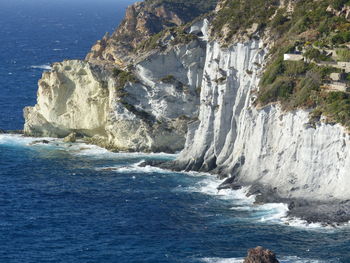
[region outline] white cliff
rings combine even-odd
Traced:
[[[25,125],[24,130],[26,134],[36,136],[48,136],[61,137],[65,136],[71,131],[79,131],[91,135],[97,134],[101,135],[105,134],[104,127],[107,121],[109,98],[109,93],[113,86],[113,82],[109,81],[110,77],[101,68],[92,66],[91,64],[75,60],[77,61],[65,61],[61,63],[55,63],[50,72],[44,72],[42,78],[38,83],[39,87],[37,94],[37,104],[33,107],[29,107],[25,108]]]
[[[321,121],[314,126],[309,124],[309,112],[301,110],[286,113],[275,103],[259,109],[254,102],[267,55],[267,50],[263,42],[256,37],[224,48],[217,42],[209,39],[207,20],[194,23],[188,30],[199,38],[186,44],[169,46],[162,51],[153,51],[138,60],[131,71],[137,81],[129,81],[122,87],[118,87],[118,82],[109,69],[82,61],[67,61],[55,64],[51,72],[44,73],[43,78],[39,83],[38,102],[35,107],[26,108],[25,113],[26,120],[25,129],[26,134],[63,137],[72,132],[95,138],[95,141],[103,141],[103,145],[115,149],[141,151],[175,151],[181,149],[185,142],[185,135],[188,127],[187,137],[185,147],[174,164],[178,169],[209,171],[229,176],[239,185],[259,185],[271,190],[271,195],[291,200],[301,199],[316,202],[347,201],[350,197],[347,187],[350,183],[350,138],[348,133],[341,125],[331,125]]]
[[[44,73],[39,85],[37,103],[34,107],[26,107],[24,133],[33,136],[44,136],[63,137],[72,132],[88,137],[93,137],[92,141],[111,149],[134,151],[167,151],[171,152],[181,150],[185,142],[185,134],[187,130],[187,122],[197,116],[198,104],[197,85],[202,82],[203,69],[205,58],[205,48],[199,40],[195,40],[187,44],[170,47],[166,51],[147,56],[144,60],[134,65],[134,69],[127,73],[134,76],[134,81],[128,81],[121,87],[117,77],[113,75],[111,65],[100,66],[84,61],[66,61],[54,64],[52,70]]]
[[[229,48],[222,48],[215,42],[208,44],[202,87],[199,120],[190,124],[185,148],[181,153],[176,163],[181,169],[192,170],[212,171],[234,177],[236,183],[245,185],[258,184],[273,189],[274,193],[283,198],[292,198],[319,201],[346,200],[350,198],[350,191],[346,188],[350,183],[350,137],[346,130],[340,125],[331,125],[321,122],[314,128],[309,125],[309,112],[302,110],[291,112],[285,112],[277,105],[269,105],[259,110],[254,104],[254,93],[258,88],[259,79],[266,52],[259,41],[252,40],[245,43],[239,43]]]

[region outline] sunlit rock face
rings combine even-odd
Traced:
[[[243,43],[238,43],[229,48],[222,48],[215,42],[208,44],[201,92],[199,120],[190,124],[185,148],[181,153],[176,163],[178,169],[212,171],[225,175],[236,177],[236,184],[261,184],[273,189],[277,195],[287,198],[300,198],[314,200],[342,200],[350,198],[350,193],[347,189],[350,179],[348,173],[350,166],[350,139],[346,130],[341,125],[331,125],[321,122],[314,127],[309,124],[309,112],[302,110],[284,113],[278,105],[270,105],[260,109],[254,105],[255,93],[257,89],[266,51],[260,41],[253,40]]]
[[[93,141],[105,147],[117,150],[138,151],[159,151],[174,152],[182,149],[185,142],[185,135],[187,131],[187,122],[197,117],[199,100],[198,87],[202,80],[206,49],[201,40],[194,40],[189,43],[172,47],[163,52],[153,53],[135,65],[131,73],[134,77],[133,81],[128,81],[121,87],[111,68],[84,61],[66,61],[54,64],[52,70],[44,73],[39,83],[37,104],[33,107],[26,107],[25,112],[25,134],[35,136],[46,136],[63,137],[74,131],[84,136],[95,137]]]

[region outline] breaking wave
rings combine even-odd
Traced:
[[[305,259],[294,256],[287,256],[289,257],[284,257],[280,259],[280,262],[283,263],[330,263],[330,261],[317,260],[313,259]],[[199,262],[212,263],[243,263],[244,259],[242,258],[204,258],[199,260],[201,261]],[[334,263],[339,262],[337,261],[331,261]]]
[[[41,65],[34,65],[29,68],[35,69],[50,70],[53,68],[48,64],[43,64]]]

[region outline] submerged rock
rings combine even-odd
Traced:
[[[72,132],[74,133],[71,133],[62,140],[66,143],[75,143],[76,141],[76,133]]]
[[[24,133],[23,130],[3,130],[2,129],[3,133],[14,134],[20,134],[20,135]]]
[[[37,140],[32,142],[29,144],[31,146],[37,144],[48,144],[51,142],[47,140]]]
[[[248,250],[248,256],[245,258],[244,263],[279,263],[279,262],[276,257],[275,253],[270,250],[264,248],[260,246]]]
[[[162,164],[166,162],[167,161],[159,160],[146,160],[144,161],[137,166],[141,167],[152,166],[158,167],[161,167]]]

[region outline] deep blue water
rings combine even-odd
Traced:
[[[0,105],[0,129],[21,129],[23,125],[22,110],[25,105],[35,105],[36,98],[37,82],[42,73],[41,66],[66,59],[83,59],[92,45],[108,31],[112,32],[124,15],[125,7],[133,0],[0,0]]]
[[[174,173],[148,167],[138,168],[137,163],[146,159],[174,159],[171,155],[113,154],[99,148],[82,144],[69,145],[55,140],[48,145],[29,145],[36,139],[10,135],[0,135],[0,262],[10,263],[35,262],[90,263],[101,262],[216,262],[220,263],[237,262],[245,255],[247,249],[259,245],[273,249],[284,262],[350,262],[350,227],[336,229],[324,228],[317,225],[308,226],[297,220],[292,221],[284,217],[287,208],[282,204],[254,206],[251,199],[245,198],[243,191],[223,191],[218,193],[215,188],[220,182],[212,176],[202,174]],[[120,20],[127,2],[118,0],[81,1],[17,0],[0,0],[0,124],[1,129],[21,129],[23,124],[22,109],[25,105],[35,105],[36,84],[43,70],[35,67],[70,58],[83,58],[93,43],[107,31],[111,31]]]

